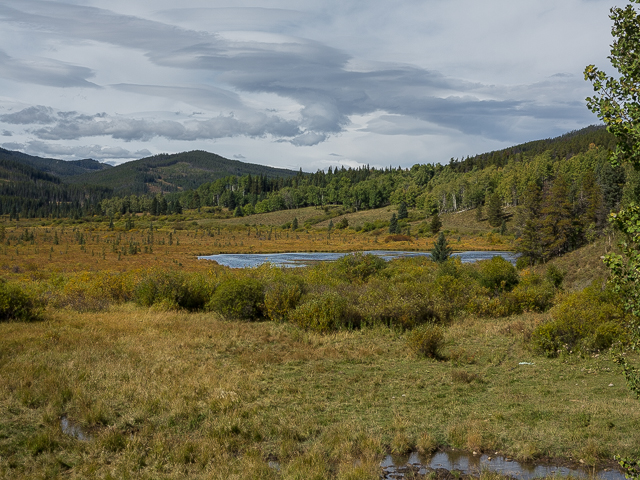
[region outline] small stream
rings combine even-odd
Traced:
[[[503,456],[479,455],[472,455],[450,451],[439,452],[432,456],[422,456],[416,452],[408,456],[387,455],[381,463],[382,476],[385,480],[400,479],[409,476],[413,478],[427,475],[431,472],[443,469],[450,472],[457,471],[464,475],[478,476],[481,471],[492,471],[519,479],[526,480],[548,476],[571,476],[581,478],[592,478],[596,477],[606,480],[625,480],[624,474],[617,470],[609,469],[594,470],[587,467],[581,468],[573,468],[543,464],[524,464]]]
[[[268,262],[278,267],[302,267],[322,261],[335,261],[349,253],[319,252],[288,252],[286,253],[256,254],[221,254],[205,256],[199,256],[198,259],[215,261],[221,265],[233,268],[252,268]],[[492,258],[499,255],[514,264],[518,255],[512,252],[494,251],[467,251],[451,254],[460,258],[463,263],[469,263]],[[386,260],[404,257],[431,257],[429,252],[372,250],[363,253],[376,255]]]

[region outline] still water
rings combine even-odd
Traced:
[[[221,254],[197,257],[198,259],[211,260],[215,261],[221,265],[233,268],[248,268],[255,267],[268,262],[280,267],[301,267],[322,261],[334,261],[349,253],[309,252],[292,252],[288,253],[256,254]],[[517,254],[510,252],[488,251],[468,251],[455,253],[452,255],[459,257],[463,263],[468,263],[491,258],[498,255],[515,264]],[[376,255],[386,260],[404,257],[430,256],[429,252],[372,250],[363,252]]]
[[[606,469],[572,468],[558,465],[540,464],[524,464],[502,456],[478,455],[470,455],[465,453],[448,451],[436,453],[435,455],[423,457],[419,454],[414,452],[409,456],[396,456],[388,455],[381,463],[383,478],[388,479],[404,478],[410,471],[426,476],[429,472],[440,469],[478,476],[481,471],[492,471],[513,477],[522,480],[528,480],[550,476],[563,477],[571,476],[575,478],[591,479],[596,477],[605,480],[624,480],[624,474],[616,469]]]

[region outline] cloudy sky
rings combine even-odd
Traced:
[[[248,162],[311,171],[331,165],[411,166],[416,163],[435,163],[564,133],[598,122],[586,108],[584,98],[592,92],[582,73],[587,63],[605,67],[611,37],[608,13],[614,0],[318,0],[311,2],[284,0],[1,0],[0,5],[0,146],[34,155],[67,159],[92,158],[114,164],[162,152],[172,153],[200,149]]]

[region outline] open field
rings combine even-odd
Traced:
[[[562,457],[589,463],[610,459],[613,453],[640,455],[640,407],[625,388],[624,380],[606,357],[548,359],[532,356],[525,343],[527,332],[545,316],[531,314],[495,320],[464,319],[447,328],[446,360],[414,359],[407,352],[402,333],[381,327],[326,335],[305,332],[286,324],[227,322],[214,315],[151,311],[124,306],[101,313],[49,312],[47,322],[0,324],[0,403],[3,415],[0,421],[0,474],[5,478],[65,477],[140,478],[374,478],[384,451],[430,450],[441,444],[468,450],[499,451],[519,459]],[[94,440],[82,441],[61,433],[60,419],[65,417]],[[268,460],[279,460],[281,471],[269,469]],[[525,360],[535,365],[518,365]]]

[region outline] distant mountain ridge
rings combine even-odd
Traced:
[[[112,166],[92,159],[86,159],[71,161],[66,161],[58,159],[38,157],[15,151],[12,151],[0,148],[0,159],[5,160],[9,160],[30,166],[40,171],[62,177],[66,177],[113,168]]]
[[[174,154],[161,154],[132,161],[108,169],[92,172],[88,172],[63,179],[67,183],[105,186],[112,188],[117,195],[169,192],[194,189],[205,183],[214,181],[227,176],[233,175],[240,176],[249,174],[253,176],[280,177],[289,177],[298,174],[293,170],[283,169],[231,160],[209,152],[196,150]]]

